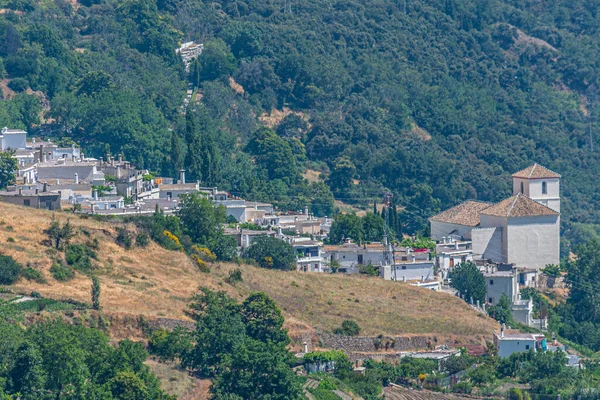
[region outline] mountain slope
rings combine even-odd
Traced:
[[[288,325],[293,333],[315,329],[330,331],[339,326],[344,319],[354,319],[359,323],[366,335],[390,334],[429,335],[445,338],[454,337],[466,342],[489,336],[497,323],[476,312],[459,299],[449,295],[370,277],[318,274],[275,271],[242,265],[243,282],[232,286],[224,282],[230,271],[238,266],[229,264],[213,265],[210,275],[196,269],[183,253],[168,251],[154,244],[126,251],[115,244],[117,222],[99,222],[57,212],[56,217],[63,222],[68,217],[78,233],[73,242],[84,243],[98,238],[99,246],[96,271],[101,283],[101,304],[103,312],[109,314],[124,314],[181,319],[185,319],[184,310],[190,297],[200,285],[223,290],[239,298],[245,298],[251,291],[264,291],[272,296],[285,313]],[[6,254],[41,271],[48,280],[48,284],[32,283],[23,278],[11,288],[24,294],[36,291],[47,297],[58,299],[67,298],[90,303],[90,278],[78,273],[74,281],[56,282],[49,270],[54,252],[43,242],[46,238],[42,231],[50,224],[51,212],[3,204],[0,210],[0,241]]]

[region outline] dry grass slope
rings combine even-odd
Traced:
[[[62,221],[69,220],[80,231],[74,241],[84,243],[91,238],[97,238],[100,243],[97,263],[102,288],[101,303],[104,311],[110,313],[125,313],[155,317],[185,318],[183,311],[190,296],[196,292],[200,285],[224,290],[241,299],[253,291],[264,291],[273,297],[286,314],[288,326],[300,329],[312,327],[329,331],[340,325],[344,319],[354,319],[359,323],[366,335],[389,334],[429,334],[446,338],[455,337],[488,336],[496,326],[493,321],[478,314],[457,298],[402,284],[367,277],[272,271],[245,265],[241,266],[244,281],[234,286],[224,283],[229,271],[238,266],[231,264],[214,265],[211,275],[199,272],[184,254],[165,250],[154,244],[143,249],[125,250],[115,244],[117,222],[106,223],[58,212],[55,216]],[[49,272],[51,262],[43,231],[49,224],[51,212],[19,207],[3,203],[0,209],[0,241],[3,253],[11,255],[20,262],[40,269],[48,279],[48,284],[37,284],[23,279],[15,285],[15,289],[24,293],[35,291],[52,298],[69,298],[89,302],[91,281],[87,276],[79,274],[70,282],[57,282]]]

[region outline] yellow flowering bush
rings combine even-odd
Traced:
[[[167,230],[164,230],[163,234],[171,243],[172,241],[173,247],[177,250],[181,250],[183,247],[180,242],[178,237],[173,234]]]

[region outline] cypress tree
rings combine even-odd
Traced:
[[[377,205],[376,201],[374,201],[373,208],[373,213],[376,215],[378,215]]]
[[[92,307],[95,311],[100,309],[100,291],[101,291],[99,279],[95,276],[92,276],[92,286],[91,291],[92,303]]]

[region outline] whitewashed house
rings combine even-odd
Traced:
[[[546,350],[546,340],[543,334],[539,334],[512,332],[508,332],[503,327],[499,333],[494,333],[494,343],[498,350],[498,356],[501,358],[505,358],[515,353],[522,352],[526,352],[531,350],[536,351]]]

